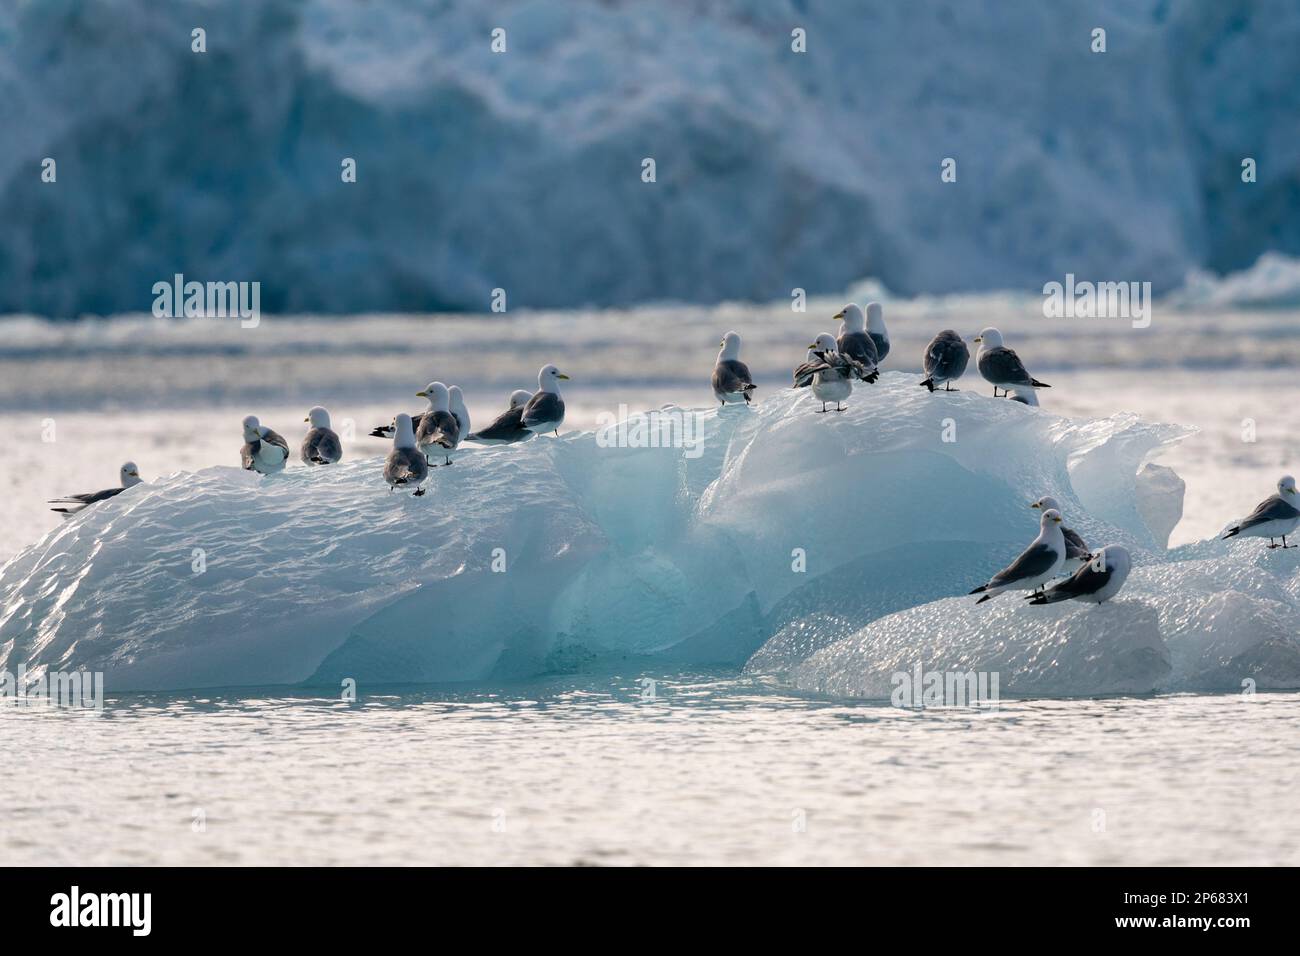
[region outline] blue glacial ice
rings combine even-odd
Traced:
[[[1277,653],[1260,672],[1291,674],[1298,586],[1293,578],[1265,586],[1271,559],[1245,546],[1206,544],[1185,563],[1168,562],[1167,527],[1181,509],[1181,484],[1146,462],[1187,430],[1126,416],[1076,421],[970,390],[931,396],[906,374],[892,372],[854,395],[845,414],[817,414],[810,395],[780,388],[753,406],[691,412],[699,443],[687,448],[618,447],[611,429],[462,452],[453,468],[437,469],[425,499],[386,491],[379,458],[262,477],[227,466],[176,474],[133,488],[62,526],[0,568],[0,666],[102,669],[110,690],[323,682],[489,681],[523,677],[612,657],[740,666],[786,676],[811,689],[857,694],[862,678],[895,659],[913,621],[917,638],[969,648],[972,661],[1002,640],[1015,660],[1049,650],[1009,626],[1024,619],[1065,621],[1055,639],[1079,635],[1080,646],[1108,647],[1110,621],[1137,603],[1145,644],[1100,668],[1056,670],[1066,679],[1024,684],[1047,693],[1125,691],[1156,686],[1216,686],[1219,651],[1196,636],[1222,626],[1214,601],[1248,615],[1267,609]],[[1114,607],[1020,609],[1009,595],[987,605],[985,617],[962,616],[962,601],[942,601],[986,579],[1033,536],[1035,514],[1026,505],[1045,492],[1059,498],[1073,526],[1093,543],[1124,543],[1139,568]],[[874,628],[896,628],[874,649],[844,651]],[[1239,568],[1227,595],[1203,561]],[[1179,666],[1157,675],[1161,639]],[[1235,656],[1264,651],[1243,632]]]

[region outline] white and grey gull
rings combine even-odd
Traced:
[[[875,342],[866,330],[866,320],[859,306],[854,303],[849,303],[832,317],[842,322],[836,343],[837,349],[841,354],[858,362],[866,371],[858,376],[864,381],[874,383],[878,378],[879,353]]]
[[[533,394],[524,407],[521,419],[522,426],[535,434],[551,431],[558,437],[558,428],[563,424],[565,413],[565,403],[560,393],[559,380],[569,380],[569,376],[560,372],[553,364],[547,364],[540,369],[538,375],[539,390]]]
[[[1059,572],[1065,560],[1065,543],[1061,528],[1062,517],[1054,508],[1043,511],[1040,521],[1040,532],[1031,544],[1007,567],[992,577],[989,582],[974,589],[968,593],[984,595],[975,603],[982,603],[1006,590],[1036,590],[1041,588]]]
[[[134,462],[126,462],[119,469],[119,486],[98,491],[72,495],[62,498],[49,500],[53,504],[64,504],[68,506],[49,509],[62,514],[66,518],[72,517],[91,505],[104,501],[116,496],[126,489],[142,483],[137,466]]]
[[[1049,384],[1033,379],[1015,351],[1005,346],[1000,332],[995,327],[984,328],[974,342],[981,344],[977,354],[977,366],[982,376],[994,386],[994,397],[999,397],[997,393],[1001,389],[1009,396],[1011,391],[1032,388],[1048,388]]]
[[[1278,492],[1261,502],[1249,516],[1229,528],[1223,536],[1224,539],[1237,536],[1250,537],[1268,537],[1270,541],[1269,548],[1293,548],[1299,545],[1287,545],[1286,536],[1293,534],[1300,523],[1300,506],[1294,477],[1285,474],[1277,483]],[[1274,539],[1281,537],[1282,544],[1278,545]]]
[[[415,435],[416,446],[429,458],[442,454],[446,465],[452,465],[450,455],[459,445],[461,436],[460,422],[450,409],[450,389],[442,382],[430,382],[426,389],[416,393],[417,397],[425,397],[429,403],[429,409],[423,414]],[[437,463],[429,461],[435,468]]]
[[[253,470],[264,475],[276,473],[284,469],[290,454],[288,443],[284,437],[268,427],[261,425],[258,418],[250,415],[243,420],[243,435],[245,443],[241,449],[241,465],[246,470]]]
[[[423,496],[426,490],[421,486],[428,476],[429,468],[426,457],[417,447],[411,416],[401,412],[395,417],[393,425],[393,446],[385,461],[384,476],[392,491],[398,487],[416,487],[413,496]]]
[[[742,401],[748,405],[751,401],[750,394],[755,388],[748,366],[740,358],[741,337],[735,331],[727,331],[720,344],[720,349],[711,377],[711,383],[714,394],[723,406],[729,403],[737,404]]]
[[[932,394],[941,384],[944,391],[952,391],[951,384],[965,374],[969,360],[969,350],[965,342],[958,333],[949,329],[937,333],[927,346],[923,356],[923,369],[926,377],[920,384],[926,387]]]
[[[337,463],[342,457],[342,447],[338,434],[332,430],[329,412],[323,406],[316,406],[311,409],[304,421],[310,424],[310,428],[303,440],[300,449],[301,460],[308,465],[320,465]]]
[[[1068,578],[1043,591],[1025,596],[1031,605],[1049,604],[1069,600],[1079,600],[1089,603],[1102,604],[1120,591],[1131,569],[1131,557],[1126,549],[1118,545],[1107,545],[1096,553]]]

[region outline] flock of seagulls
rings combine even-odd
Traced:
[[[369,434],[392,439],[392,448],[384,461],[383,476],[390,489],[413,488],[413,496],[423,496],[431,469],[453,465],[453,455],[463,441],[495,445],[516,443],[547,432],[557,435],[566,411],[559,383],[570,378],[548,363],[538,371],[538,391],[514,390],[508,408],[484,428],[473,432],[461,387],[434,381],[415,394],[429,404],[423,412],[399,415]],[[1059,501],[1044,495],[1030,506],[1041,511],[1038,535],[1012,563],[974,590],[980,604],[1006,591],[1025,591],[1028,602],[1038,605],[1076,599],[1100,604],[1120,591],[1132,565],[1128,550],[1114,544],[1092,551],[1078,534],[1065,526]],[[806,359],[793,370],[793,388],[811,388],[822,412],[842,411],[856,384],[871,385],[879,379],[879,365],[891,350],[881,305],[872,301],[864,309],[851,302],[832,317],[840,322],[837,336],[823,331],[807,348]],[[1006,346],[998,329],[988,326],[972,341],[979,346],[975,365],[995,396],[1037,406],[1036,390],[1051,386],[1033,377],[1015,351]],[[1268,537],[1270,549],[1300,547],[1286,541],[1300,525],[1300,506],[1294,477],[1283,476],[1275,493],[1222,536]],[[919,383],[932,393],[955,391],[952,384],[965,376],[970,358],[969,347],[957,332],[945,328],[928,343],[922,357],[925,378]],[[719,404],[751,404],[756,387],[747,365],[740,359],[741,336],[733,330],[723,336],[710,380]],[[283,471],[292,452],[285,438],[250,415],[243,420],[242,467],[266,475]],[[301,444],[298,457],[308,466],[325,466],[340,462],[344,450],[326,409],[316,405],[305,418],[310,427]],[[126,462],[120,470],[120,487],[50,501],[67,518],[142,481],[135,463]]]

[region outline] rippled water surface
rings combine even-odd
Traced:
[[[0,789],[0,841],[8,864],[975,864],[1300,864],[1300,820],[1295,813],[1300,761],[1300,693],[1004,702],[996,711],[914,711],[793,696],[764,682],[712,674],[629,673],[559,678],[502,688],[368,689],[351,705],[316,690],[111,698],[101,714],[0,705],[0,734],[8,764]]]

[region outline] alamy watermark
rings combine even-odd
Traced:
[[[1146,329],[1151,323],[1151,283],[1134,281],[1106,282],[1076,281],[1073,273],[1067,273],[1064,283],[1051,281],[1043,285],[1043,313],[1046,318],[1130,318],[1134,329]]]
[[[178,317],[209,318],[239,317],[241,328],[256,328],[260,322],[260,281],[210,282],[186,281],[182,273],[176,273],[171,282],[159,281],[152,286],[152,292],[155,297],[152,308],[153,315],[158,318],[174,318]]]
[[[641,448],[684,448],[683,458],[698,459],[703,453],[703,417],[699,413],[680,409],[664,409],[632,414],[625,404],[620,404],[617,413],[601,412],[597,415],[596,443],[598,447]]]
[[[76,709],[88,709],[102,713],[104,700],[104,672],[70,671],[47,671],[38,676],[30,676],[24,664],[20,664],[16,674],[7,670],[0,670],[0,702],[11,699],[26,706],[33,704]]]
[[[999,673],[982,671],[926,671],[918,662],[911,672],[899,671],[891,675],[891,705],[900,708],[916,709],[980,707],[986,709],[996,709],[999,701]]]

